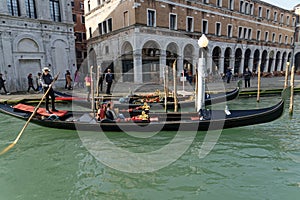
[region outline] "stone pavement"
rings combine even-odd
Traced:
[[[128,95],[131,91],[134,93],[149,93],[153,92],[157,90],[163,91],[163,84],[155,83],[136,84],[132,83],[122,83],[114,82],[113,85],[112,92],[113,96],[119,97]],[[19,101],[23,99],[41,99],[44,94],[37,94],[33,92],[29,93],[21,92],[13,93],[9,95],[0,94],[0,102],[12,102]],[[233,80],[228,84],[222,80],[206,84],[206,89],[213,92],[217,92],[226,90],[230,90],[234,89],[237,85],[237,80]],[[261,78],[261,90],[270,89],[274,89],[283,88],[284,84],[284,77],[274,77],[270,78]],[[82,97],[86,97],[87,93],[85,88],[76,88],[73,90],[67,90],[63,88],[54,88],[56,90],[77,96]],[[179,94],[185,95],[189,95],[193,93],[194,89],[187,81],[183,87],[182,82],[179,82],[177,90]],[[257,90],[257,77],[251,79],[251,88],[244,88],[244,83],[243,79],[238,79],[242,81],[242,91]],[[300,76],[295,75],[295,88],[300,88]],[[104,92],[100,92],[99,95],[101,96],[105,95],[105,85],[104,88]],[[169,86],[170,90],[174,89],[173,88],[171,80]],[[290,82],[287,83],[290,84]]]

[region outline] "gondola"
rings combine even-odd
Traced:
[[[131,120],[131,118],[123,121],[113,121],[106,119],[99,121],[95,120],[92,114],[84,112],[60,111],[60,116],[53,114],[49,115],[41,112],[32,118],[30,122],[43,126],[51,128],[90,131],[99,131],[122,132],[130,131],[137,132],[174,131],[194,131],[196,130],[201,131],[227,129],[230,128],[246,126],[257,124],[266,123],[277,119],[282,115],[284,108],[284,100],[282,100],[278,103],[270,107],[258,109],[246,110],[232,110],[225,112],[222,110],[205,110],[205,115],[200,117],[197,112],[191,113],[149,113],[149,120]],[[0,112],[25,120],[27,121],[32,112],[13,108],[13,106],[5,104],[0,104]]]
[[[239,94],[240,89],[238,86],[236,89],[224,93],[208,94],[205,95],[205,105],[210,105],[228,101],[235,99]],[[136,101],[139,99],[143,97],[144,96],[141,96],[135,95],[131,97],[121,98],[122,100],[114,103],[114,107],[121,109],[135,108],[143,105],[144,104],[140,101]],[[71,95],[67,94],[56,91],[55,92],[57,96],[59,96],[55,98],[58,100],[72,101],[72,103],[86,107],[90,107],[91,103],[86,101],[84,98],[75,97]],[[178,108],[194,107],[195,105],[195,101],[193,100],[182,100],[184,101],[179,101],[178,106]],[[152,110],[160,109],[164,108],[165,104],[164,105],[164,100],[161,100],[157,102],[147,102],[150,106]],[[173,109],[174,107],[174,102],[172,102],[171,97],[167,103],[167,109]],[[107,100],[111,101],[111,97],[107,97],[109,98],[100,98],[104,101]]]

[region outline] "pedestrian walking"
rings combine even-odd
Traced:
[[[37,85],[36,91],[41,92],[42,90],[42,80],[41,82],[42,73],[38,72],[36,78],[35,82],[36,80],[36,87]]]
[[[1,72],[0,74],[0,91],[3,87],[4,92],[8,95],[10,94],[6,89],[5,84],[6,80],[3,79],[2,74]]]
[[[27,92],[29,92],[31,88],[35,91],[36,91],[35,86],[34,88],[33,82],[32,73],[29,73],[27,77],[28,81],[28,87]]]

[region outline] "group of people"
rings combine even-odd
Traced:
[[[246,67],[244,72],[243,74],[245,86],[245,88],[250,87],[250,80],[253,74],[249,69],[250,68]],[[232,77],[233,73],[232,75],[232,71],[230,67],[229,66],[226,70],[225,76],[226,78],[226,82],[229,83],[230,83],[230,81]]]

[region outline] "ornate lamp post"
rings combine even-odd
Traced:
[[[197,85],[198,91],[197,95],[196,110],[197,111],[204,108],[205,106],[205,76],[206,70],[204,54],[204,47],[205,49],[208,45],[209,41],[205,35],[203,33],[202,35],[198,40],[198,44],[201,49],[201,56],[198,61],[197,77],[198,77]]]

